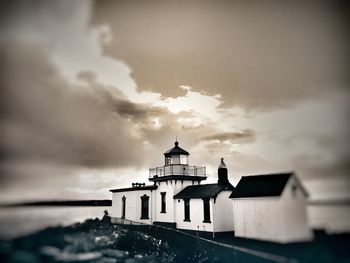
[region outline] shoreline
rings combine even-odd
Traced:
[[[112,206],[112,201],[109,199],[103,199],[101,200],[69,200],[39,201],[24,202],[12,203],[6,203],[0,204],[0,208],[19,207],[31,207],[52,206],[85,206],[89,207],[98,206]]]

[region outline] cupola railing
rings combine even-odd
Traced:
[[[181,164],[177,165],[173,164],[175,165],[168,165],[159,167],[151,168],[149,170],[149,177],[152,178],[156,176],[158,177],[163,176],[179,175],[184,176],[206,176],[206,167],[182,165]]]

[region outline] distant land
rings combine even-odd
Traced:
[[[310,205],[317,205],[321,206],[330,205],[350,205],[350,198],[345,198],[343,199],[338,199],[320,200],[309,200],[307,204]]]
[[[0,207],[10,207],[33,206],[112,206],[112,200],[108,199],[104,199],[100,200],[59,200],[37,201],[22,202],[12,203],[0,203]],[[310,200],[307,205],[314,205],[318,206],[318,205],[322,206],[327,205],[350,205],[350,199],[343,199],[339,200]]]
[[[108,199],[103,199],[105,200],[61,200],[41,201],[22,202],[16,203],[0,204],[0,207],[11,207],[32,206],[110,206],[112,205],[112,201]]]

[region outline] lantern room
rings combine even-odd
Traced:
[[[174,142],[175,146],[166,152],[164,153],[165,159],[165,166],[172,165],[188,165],[188,157],[190,154],[186,151],[178,146],[180,144],[176,141]]]

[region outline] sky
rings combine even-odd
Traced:
[[[194,0],[183,1],[2,1],[0,5],[0,54],[2,62],[0,68],[1,99],[0,118],[0,202],[63,199],[95,199],[110,198],[109,188],[130,187],[133,182],[148,182],[148,168],[164,165],[163,153],[172,147],[177,137],[180,146],[190,152],[190,165],[207,166],[208,182],[216,182],[218,161],[223,157],[229,170],[229,179],[235,185],[241,176],[289,171],[295,172],[313,200],[350,198],[349,99],[349,6],[341,1],[201,1]]]

